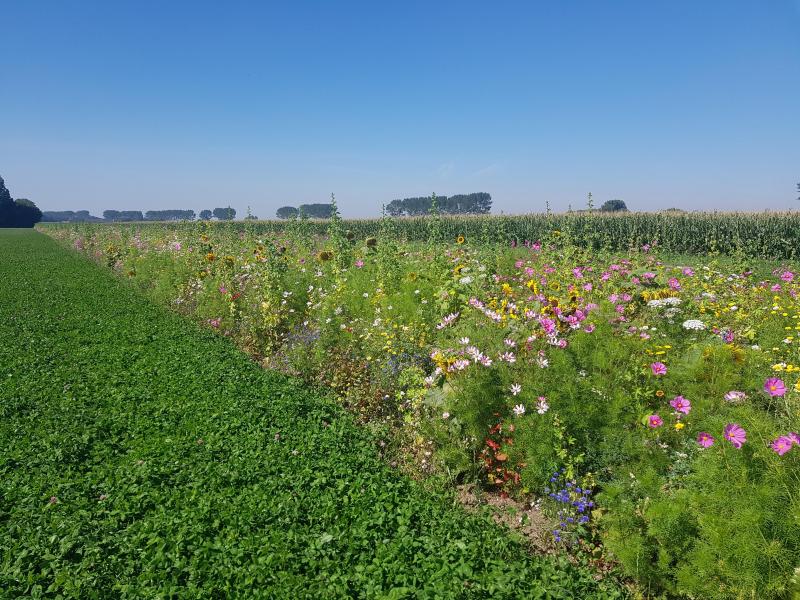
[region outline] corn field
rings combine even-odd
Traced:
[[[567,242],[590,249],[623,250],[655,243],[664,251],[685,254],[723,254],[769,259],[796,259],[800,254],[800,212],[777,213],[702,213],[550,214],[533,214],[514,216],[439,216],[390,218],[388,224],[380,219],[347,219],[344,226],[358,238],[377,237],[388,230],[400,241],[421,241],[439,238],[443,240],[464,236],[470,244],[503,244],[533,242],[547,238],[555,231]],[[248,232],[257,235],[275,234],[293,228],[315,237],[327,234],[328,220],[304,220],[279,220],[224,222],[210,222],[210,226]],[[185,228],[191,224],[176,222],[155,224],[133,223],[114,225],[133,229],[145,227]],[[86,227],[79,224],[46,224],[39,227]]]

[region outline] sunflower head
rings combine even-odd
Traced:
[[[465,241],[465,239],[463,235],[459,235],[456,240],[457,244],[462,245]]]
[[[317,259],[321,262],[326,262],[332,259],[333,255],[330,251],[324,250],[326,251],[322,251],[317,254]]]

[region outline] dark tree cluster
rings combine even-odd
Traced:
[[[151,210],[146,212],[143,219],[150,221],[169,221],[194,220],[196,215],[194,210],[181,210],[174,209],[170,210]]]
[[[629,211],[624,201],[617,199],[607,200],[600,208],[600,211],[605,212],[624,212]]]
[[[298,207],[286,206],[279,208],[276,212],[277,217],[283,219],[288,219],[298,217],[301,213],[305,216],[310,218],[327,219],[331,217],[332,213],[332,205],[328,203],[314,203],[310,204],[302,204]]]
[[[31,227],[42,219],[42,213],[33,202],[27,199],[20,199],[14,200],[5,185],[4,180],[0,176],[0,228],[11,227],[16,228]]]
[[[492,203],[491,194],[484,192],[462,194],[450,196],[436,196],[437,210],[443,214],[459,215],[478,214],[489,214]],[[430,212],[432,205],[432,197],[414,197],[410,198],[392,200],[386,207],[387,213],[391,216],[423,216]]]
[[[106,221],[117,222],[124,222],[143,221],[144,217],[142,211],[132,210],[127,211],[109,210],[103,211],[103,216]]]
[[[42,222],[101,222],[104,220],[90,214],[88,210],[81,210],[79,211],[43,211]]]
[[[292,206],[284,206],[279,208],[276,212],[276,216],[281,219],[286,219],[295,218],[298,216],[299,212],[297,208]]]
[[[212,212],[214,217],[220,220],[233,220],[236,215],[236,210],[229,206],[224,208],[214,208]]]

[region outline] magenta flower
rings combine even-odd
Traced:
[[[697,437],[697,442],[700,446],[704,448],[708,448],[712,446],[715,442],[715,438],[706,432],[700,432]]]
[[[784,383],[781,379],[777,378],[768,378],[764,384],[764,389],[771,397],[778,396],[782,396],[786,393],[786,388]]]
[[[657,428],[663,425],[663,421],[661,417],[657,414],[653,414],[648,417],[648,426],[652,428]]]
[[[355,262],[355,266],[358,268],[362,268],[364,265],[365,264],[363,260],[359,259]]]
[[[659,362],[655,362],[651,364],[651,368],[654,375],[659,376],[667,374],[667,368],[663,363]]]
[[[781,279],[786,282],[791,282],[794,278],[794,274],[790,271],[786,271],[781,275]]]
[[[681,288],[680,282],[679,282],[677,278],[670,278],[668,282],[670,288],[674,290],[680,290]]]
[[[677,412],[689,415],[691,409],[691,405],[690,401],[681,396],[678,396],[669,403]]]
[[[786,436],[781,436],[774,440],[771,444],[771,448],[780,456],[782,456],[788,452],[791,448],[793,444],[793,440]]]
[[[800,447],[800,436],[799,434],[795,432],[790,432],[787,437],[792,441],[792,443],[796,444]]]
[[[729,423],[724,430],[724,436],[735,448],[740,449],[746,441],[746,431],[741,426],[736,423]]]

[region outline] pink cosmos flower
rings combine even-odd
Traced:
[[[663,425],[663,421],[661,417],[657,414],[653,414],[648,417],[648,426],[652,428],[657,428]]]
[[[700,446],[704,448],[708,448],[712,446],[715,442],[715,438],[706,432],[700,432],[697,437],[697,442]]]
[[[731,390],[724,395],[724,399],[729,402],[737,402],[745,399],[746,395],[744,392],[736,390]]]
[[[800,446],[800,436],[799,434],[795,432],[790,432],[787,437],[791,440],[793,444],[798,444],[796,445]]]
[[[681,288],[680,282],[675,278],[670,278],[668,282],[670,288],[674,290],[680,290]]]
[[[778,292],[782,289],[780,284],[775,284],[769,289],[774,292]]]
[[[693,276],[694,274],[694,270],[689,267],[685,267],[682,271],[683,275],[688,276]]]
[[[784,281],[787,282],[791,282],[794,278],[794,274],[790,271],[787,271],[782,274],[780,278]]]
[[[781,379],[777,378],[768,378],[764,384],[764,389],[769,395],[773,397],[778,396],[782,396],[786,393],[786,388],[784,383]]]
[[[780,457],[787,453],[791,449],[794,441],[787,436],[781,436],[774,440],[770,446]]]
[[[654,375],[659,376],[667,374],[667,368],[663,363],[659,362],[655,362],[651,364],[651,369]]]
[[[735,448],[740,449],[746,441],[746,431],[741,426],[736,423],[729,423],[724,429],[724,436]]]
[[[586,333],[591,333],[595,330],[596,326],[594,324],[590,324],[583,328]]]
[[[677,396],[669,403],[677,412],[682,413],[688,415],[691,409],[691,405],[690,401],[681,396]]]
[[[355,262],[355,266],[358,268],[362,268],[364,265],[365,264],[363,260],[359,259]]]

